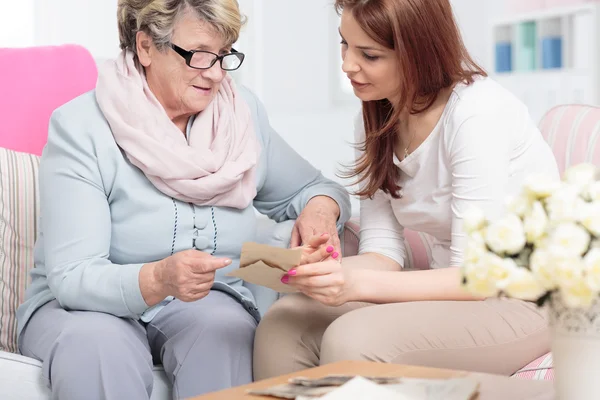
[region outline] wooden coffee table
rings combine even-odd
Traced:
[[[554,400],[553,383],[548,381],[532,381],[487,374],[472,373],[450,370],[359,361],[343,361],[327,365],[246,385],[193,398],[192,400],[273,400],[273,398],[248,395],[246,393],[248,389],[260,389],[284,383],[292,377],[301,376],[316,378],[331,374],[363,375],[368,376],[385,376],[441,379],[465,376],[472,376],[480,381],[480,395],[473,400]]]

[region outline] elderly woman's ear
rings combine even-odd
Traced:
[[[139,61],[142,66],[147,67],[151,64],[152,56],[152,52],[156,50],[156,49],[151,38],[147,33],[143,31],[139,31],[136,35],[136,48],[137,56]]]

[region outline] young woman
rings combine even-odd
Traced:
[[[302,293],[285,297],[272,307],[260,324],[255,338],[254,365],[255,380],[344,359],[357,359],[510,374],[549,350],[547,323],[543,312],[531,303],[516,300],[473,298],[460,287],[459,267],[462,263],[465,238],[461,226],[463,213],[472,206],[482,207],[490,218],[502,211],[506,196],[516,192],[529,174],[544,173],[559,179],[555,160],[523,103],[488,77],[469,55],[463,43],[448,0],[336,0],[336,6],[341,15],[340,35],[344,70],[362,102],[362,118],[356,123],[357,161],[349,175],[359,181],[361,233],[359,255],[300,266],[283,279]],[[427,233],[434,238],[430,270],[402,272],[406,256],[403,240],[403,228]]]

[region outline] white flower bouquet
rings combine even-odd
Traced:
[[[489,297],[502,295],[525,300],[536,301],[541,306],[553,293],[558,292],[564,304],[571,308],[585,308],[590,306],[600,292],[600,176],[598,168],[590,164],[580,164],[567,169],[561,182],[541,176],[532,176],[525,183],[520,194],[508,202],[506,215],[493,222],[487,219],[481,210],[471,210],[463,218],[464,229],[468,237],[462,269],[463,285],[471,293],[478,296]]]

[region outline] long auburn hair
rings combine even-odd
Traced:
[[[397,129],[402,111],[408,109],[412,115],[427,111],[434,103],[440,91],[460,82],[473,83],[476,76],[487,76],[486,72],[471,58],[464,44],[453,14],[449,0],[335,0],[335,8],[340,16],[344,9],[351,12],[354,18],[369,37],[384,47],[394,50],[400,67],[400,94],[398,104],[393,104],[386,99],[362,102],[363,121],[366,135],[365,141],[355,146],[364,153],[351,167],[350,171],[342,175],[346,178],[357,178],[358,183],[366,182],[355,194],[363,198],[372,198],[379,189],[395,198],[400,198],[399,173],[392,160],[397,139]]]

